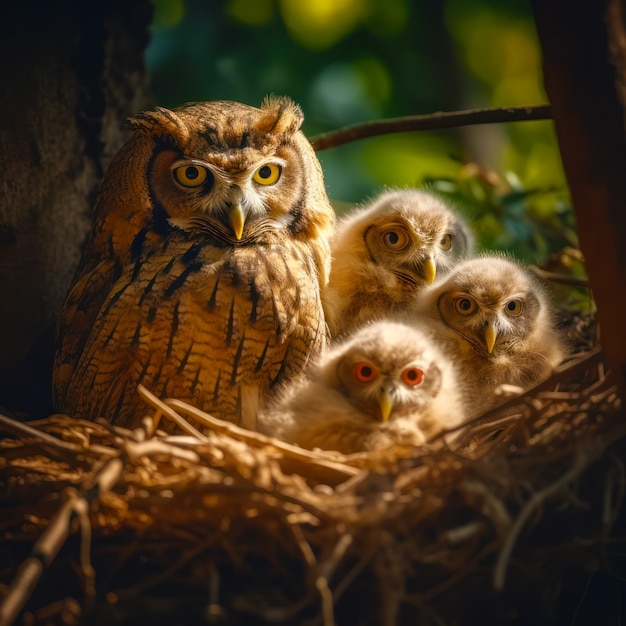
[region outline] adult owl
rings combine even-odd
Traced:
[[[366,325],[337,343],[321,357],[307,377],[287,390],[283,397],[275,401],[259,416],[259,428],[262,432],[309,449],[319,448],[338,451],[345,454],[382,448],[395,444],[422,444],[442,430],[459,425],[465,419],[460,390],[452,363],[425,333],[414,327],[391,321],[380,321]]]
[[[565,346],[561,335],[555,327],[554,308],[547,291],[530,272],[518,263],[498,255],[485,255],[459,263],[441,282],[428,288],[416,298],[412,315],[429,327],[434,338],[456,365],[465,387],[469,416],[476,416],[502,402],[502,398],[495,393],[500,385],[507,384],[524,388],[547,376],[564,358]]]
[[[95,207],[95,223],[58,323],[54,384],[56,409],[84,419],[102,416],[114,423],[134,425],[142,418],[143,406],[135,390],[139,382],[161,397],[172,396],[189,401],[219,417],[245,425],[254,420],[258,407],[288,379],[296,375],[326,346],[327,334],[319,287],[327,281],[329,269],[329,238],[336,220],[325,193],[320,165],[300,127],[304,118],[299,107],[288,98],[269,97],[257,108],[229,101],[188,104],[173,110],[158,108],[129,120],[133,135],[117,155],[105,175]]]
[[[455,261],[470,253],[473,247],[473,237],[465,221],[442,198],[426,190],[412,189],[386,190],[368,204],[340,220],[332,248],[333,261],[328,285],[323,291],[323,299],[328,323],[333,337],[344,333],[366,321],[378,318],[405,308],[415,293],[434,282],[437,274],[446,272]]]

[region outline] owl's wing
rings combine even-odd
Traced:
[[[77,365],[103,302],[106,298],[115,274],[120,275],[112,260],[106,259],[95,264],[92,269],[86,269],[78,276],[70,289],[57,323],[57,348],[55,356],[53,379],[53,397],[56,410],[67,411],[66,398],[68,385],[75,373]]]

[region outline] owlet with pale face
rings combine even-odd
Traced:
[[[473,237],[463,218],[440,197],[426,190],[410,189],[387,190],[368,204],[340,220],[332,246],[333,259],[329,283],[322,294],[331,336],[338,336],[360,326],[364,322],[382,318],[405,309],[412,301],[415,294],[434,282],[437,276],[445,274],[455,262],[469,254],[473,249]]]

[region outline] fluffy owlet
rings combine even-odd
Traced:
[[[262,432],[309,449],[320,448],[348,453],[381,448],[393,444],[421,444],[440,431],[460,424],[464,418],[460,391],[452,364],[421,330],[400,323],[379,321],[365,326],[330,349],[320,360],[306,379],[292,387],[283,398],[272,405],[259,419],[259,428]]]
[[[387,190],[367,205],[348,215],[339,222],[332,247],[333,262],[328,286],[322,293],[328,322],[332,337],[344,333],[366,321],[378,318],[405,308],[416,293],[435,280],[436,274],[446,272],[453,262],[467,255],[473,247],[473,237],[461,217],[436,195],[428,191],[413,189]]]
[[[325,346],[327,331],[320,296],[320,285],[326,283],[329,269],[329,242],[335,218],[325,193],[321,169],[309,142],[299,129],[303,120],[300,108],[287,98],[269,98],[258,108],[228,101],[189,104],[174,110],[159,108],[130,120],[133,136],[114,159],[104,178],[95,209],[95,224],[59,320],[54,385],[57,410],[88,419],[101,415],[113,422],[132,426],[140,420],[143,405],[135,391],[139,382],[161,397],[171,396],[186,400],[219,417],[244,424],[252,420],[264,399],[301,370]]]
[[[554,325],[553,308],[548,294],[534,276],[517,263],[498,256],[484,256],[459,263],[443,280],[424,291],[415,300],[414,316],[429,326],[435,339],[457,366],[466,386],[468,414],[473,417],[502,402],[494,392],[499,385],[508,384],[524,388],[546,376],[564,358],[564,348],[560,335]]]

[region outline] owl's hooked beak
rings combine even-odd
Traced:
[[[380,392],[378,399],[381,412],[380,414],[380,418],[383,423],[388,421],[392,411],[394,403],[389,390],[383,387]]]
[[[240,241],[243,233],[245,222],[245,215],[242,209],[240,201],[236,203],[234,203],[230,210],[229,215],[229,221],[234,234],[237,241]]]
[[[435,261],[431,258],[427,258],[424,262],[422,266],[422,273],[424,278],[428,284],[433,284],[436,276],[436,266]]]
[[[485,343],[488,353],[491,354],[495,345],[497,337],[497,332],[493,323],[494,322],[489,321],[485,327],[484,336]]]

